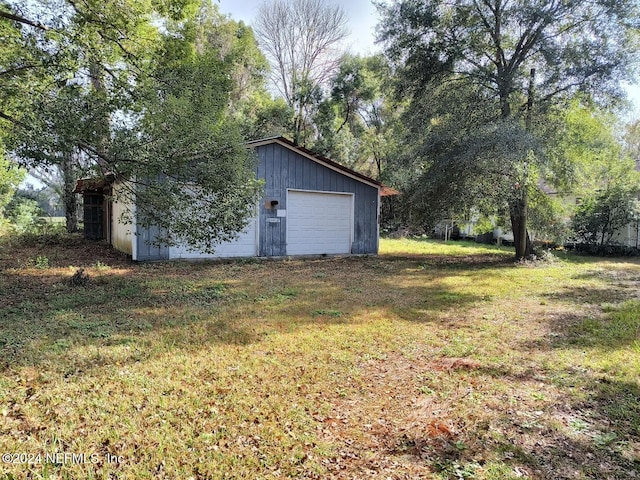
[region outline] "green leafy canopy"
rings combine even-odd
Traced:
[[[451,211],[487,204],[508,210],[515,238],[517,259],[531,252],[527,231],[529,199],[539,191],[541,175],[553,180],[548,170],[554,168],[545,131],[548,113],[552,107],[580,92],[599,100],[614,100],[621,96],[620,80],[632,78],[637,62],[635,29],[639,24],[637,1],[582,0],[520,1],[498,0],[398,0],[378,5],[383,17],[379,39],[385,43],[386,53],[393,63],[397,80],[396,94],[411,101],[405,119],[411,133],[408,139],[415,148],[406,156],[415,159],[414,203],[418,218],[428,221],[450,216]]]
[[[0,46],[0,87],[9,94],[0,98],[0,114],[6,121],[8,145],[28,166],[57,165],[71,156],[94,166],[91,175],[115,174],[127,186],[118,191],[116,200],[136,206],[139,224],[159,226],[167,243],[181,242],[210,249],[245,226],[261,186],[255,179],[254,160],[244,147],[239,124],[233,114],[263,81],[266,62],[259,52],[249,28],[224,18],[210,1],[183,0],[102,2],[94,0],[68,0],[56,2],[29,2],[3,3],[0,9],[0,31],[9,41]],[[200,206],[198,216],[190,209],[195,203]]]

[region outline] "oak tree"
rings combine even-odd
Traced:
[[[536,121],[548,105],[582,90],[601,99],[620,96],[619,80],[630,78],[635,62],[633,28],[638,25],[638,5],[634,0],[611,1],[607,0],[453,0],[398,0],[388,4],[378,4],[383,16],[380,40],[386,43],[386,53],[395,63],[399,78],[398,93],[412,99],[413,131],[420,131],[423,180],[455,203],[457,195],[479,202],[490,197],[507,205],[515,238],[516,258],[523,258],[531,252],[527,229],[529,196],[538,183],[536,175],[544,158],[544,139],[536,134]],[[429,96],[440,87],[468,96],[457,99],[447,94],[453,111],[467,109],[466,115],[455,116],[444,110],[437,115],[429,115],[432,100]],[[441,155],[426,148],[436,134],[442,139],[445,129],[458,129],[460,119],[464,122],[461,133],[449,135],[458,142],[446,149],[442,143]],[[431,208],[432,198],[422,198],[424,208]],[[483,185],[477,177],[486,179]]]

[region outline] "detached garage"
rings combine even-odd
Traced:
[[[160,247],[153,244],[158,229],[137,227],[134,218],[133,225],[128,226],[129,244],[127,250],[134,260],[155,260],[242,257],[277,257],[299,255],[372,254],[378,253],[380,195],[396,193],[379,182],[301,147],[282,137],[276,137],[247,143],[247,147],[255,150],[257,158],[256,176],[264,180],[264,197],[256,209],[256,215],[236,240],[217,245],[213,254],[190,250],[184,246]],[[123,229],[113,224],[112,231]],[[113,215],[110,222],[117,221]]]
[[[379,200],[384,187],[381,183],[293,143],[282,137],[249,142],[248,146],[255,149],[258,159],[257,176],[265,181],[264,201],[260,203],[258,216],[259,230],[259,256],[358,254],[374,254],[378,253],[379,219]]]

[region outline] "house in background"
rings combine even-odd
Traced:
[[[379,234],[380,197],[398,193],[379,182],[301,147],[282,137],[275,137],[247,143],[248,148],[255,149],[258,160],[256,170],[257,178],[264,179],[264,197],[258,206],[256,215],[236,240],[216,245],[214,254],[188,249],[185,245],[169,246],[153,246],[158,233],[158,228],[143,228],[136,224],[135,205],[122,205],[109,199],[126,184],[112,175],[99,180],[83,179],[78,182],[76,192],[83,194],[85,234],[87,238],[104,239],[115,248],[132,256],[133,260],[143,261],[152,260],[195,259],[241,257],[277,257],[297,255],[372,254],[378,253]],[[132,222],[127,225],[118,221],[125,209],[132,212]]]
[[[479,229],[479,224],[482,217],[477,212],[464,220],[445,219],[438,223],[435,227],[433,233],[435,237],[445,240],[454,239],[454,240],[465,239],[474,240],[479,243],[513,245],[514,239],[513,234],[510,230],[508,225],[504,228],[498,225],[495,217],[485,218]],[[635,220],[616,230],[608,244],[636,249],[640,248],[640,222]],[[571,223],[572,216],[577,206],[581,204],[582,198],[574,194],[560,192],[543,185],[541,187],[545,194],[559,202],[565,212],[562,222],[568,227]],[[543,236],[534,230],[529,229],[529,234],[532,241],[553,243],[559,240],[557,239]],[[575,238],[569,237],[570,241],[565,239],[565,245],[576,246]],[[487,229],[487,220],[491,223],[491,228]],[[640,201],[640,192],[637,197]]]

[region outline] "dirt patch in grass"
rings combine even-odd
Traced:
[[[401,354],[393,353],[382,359],[368,360],[360,365],[362,381],[359,394],[348,398],[335,398],[330,416],[320,419],[324,425],[322,433],[326,441],[341,446],[331,465],[339,478],[428,478],[437,470],[427,458],[436,459],[441,462],[459,459],[462,451],[458,442],[462,425],[452,416],[453,406],[460,398],[470,394],[465,390],[457,391],[455,395],[443,400],[423,382],[425,378],[431,378],[437,372],[450,372],[454,370],[473,370],[479,368],[479,363],[468,359],[445,358],[432,360],[423,355],[408,358]]]

